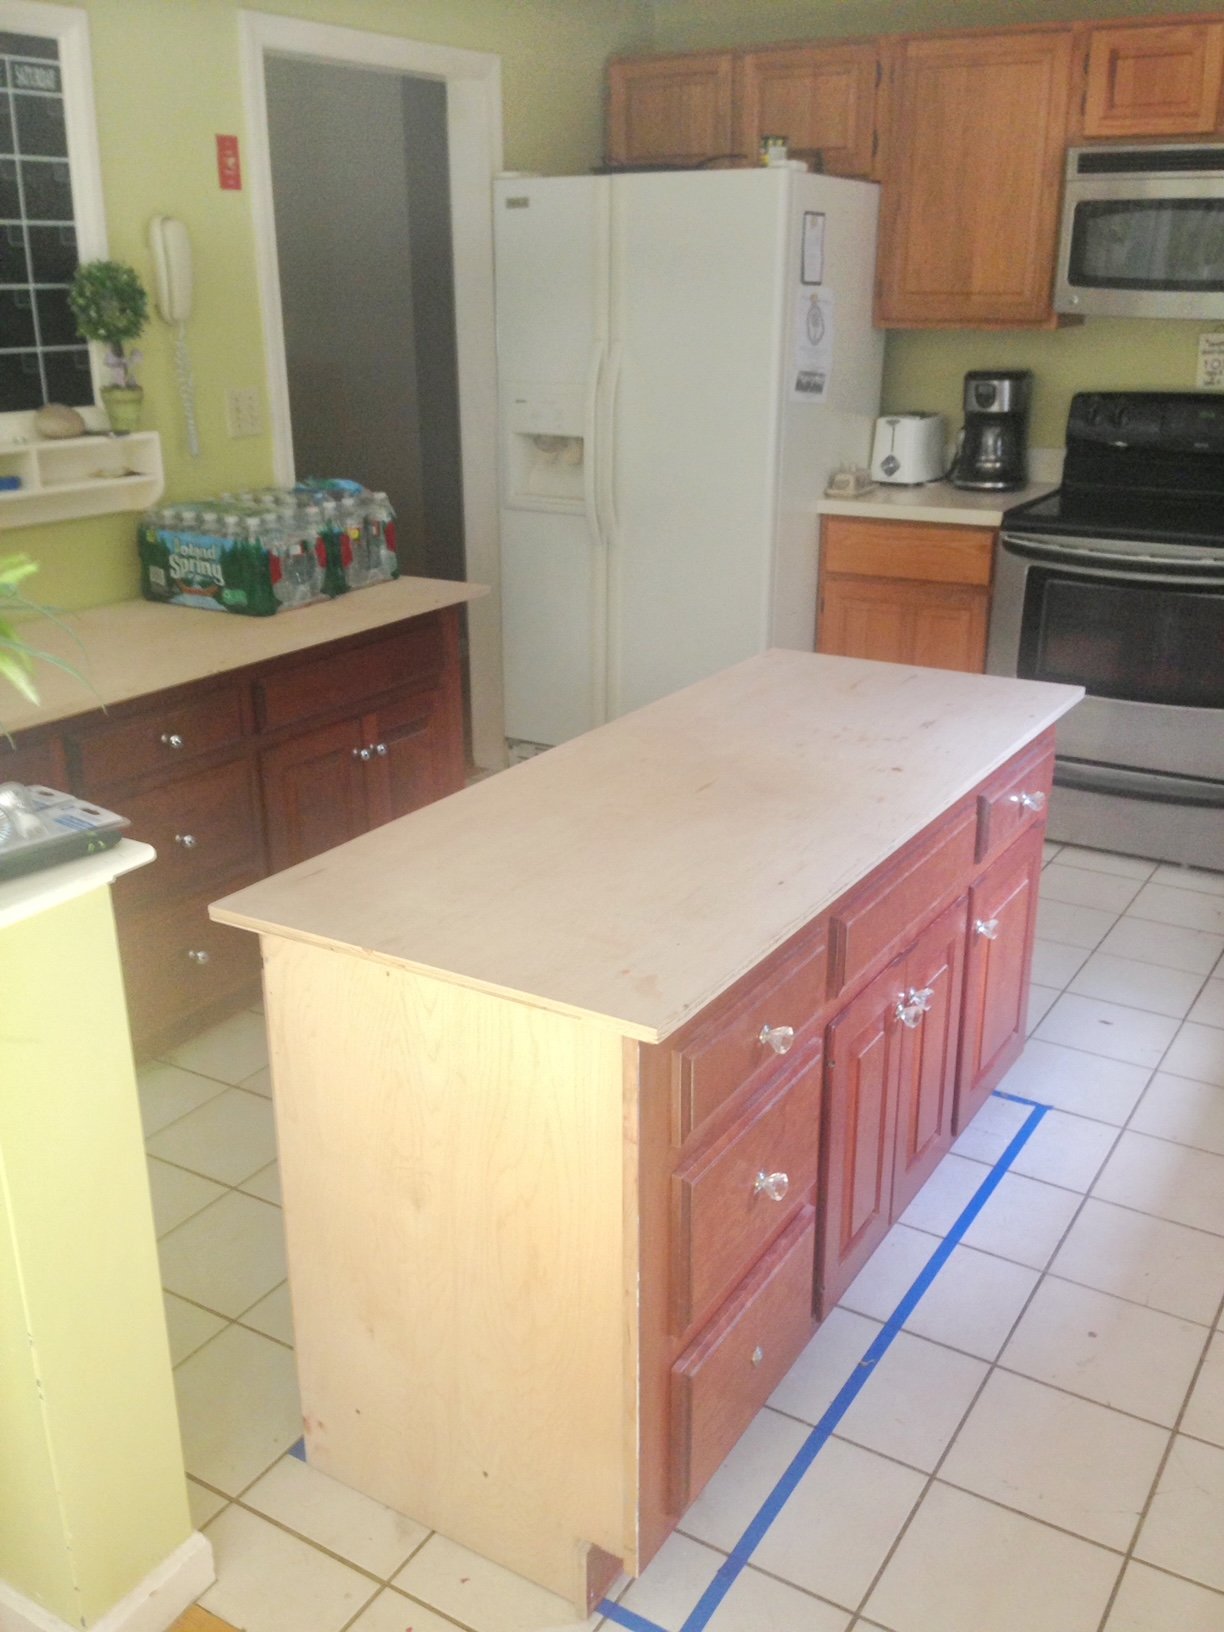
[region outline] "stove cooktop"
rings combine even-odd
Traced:
[[[1064,487],[1042,497],[1011,508],[1004,513],[1003,529],[1058,536],[1160,543],[1224,551],[1224,495],[1175,496],[1124,491],[1078,490]]]

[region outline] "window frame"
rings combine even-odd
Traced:
[[[88,16],[83,9],[35,0],[0,0],[0,31],[55,39],[58,48],[78,256],[80,262],[106,257],[108,253],[96,119]],[[0,412],[0,447],[33,440],[35,409]],[[89,430],[105,429],[106,419],[101,406],[102,365],[99,346],[89,344],[93,406],[80,408]]]

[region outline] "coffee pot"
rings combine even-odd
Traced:
[[[951,484],[964,489],[1005,490],[1019,488],[1026,483],[1025,440],[1031,377],[1030,370],[968,371],[964,383],[964,426],[958,437],[957,448],[949,478]]]

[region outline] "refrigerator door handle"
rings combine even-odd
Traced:
[[[606,546],[607,540],[601,525],[598,488],[599,472],[599,407],[607,348],[601,339],[593,343],[589,360],[584,411],[583,488],[584,513],[592,543]]]
[[[605,393],[604,432],[597,462],[599,481],[599,508],[602,532],[609,543],[614,540],[618,530],[615,493],[615,431],[617,406],[623,354],[622,343],[615,341],[610,345]]]

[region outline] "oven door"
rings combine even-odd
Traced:
[[[1160,791],[1149,783],[1147,794],[1174,802],[1224,804],[1224,564],[1188,547],[1102,543],[1093,540],[1041,538],[1005,533],[1001,540],[992,607],[987,663],[988,672],[1083,685],[1088,695],[1057,727],[1060,780],[1089,779],[1094,787],[1137,795],[1136,773],[1185,779]]]

